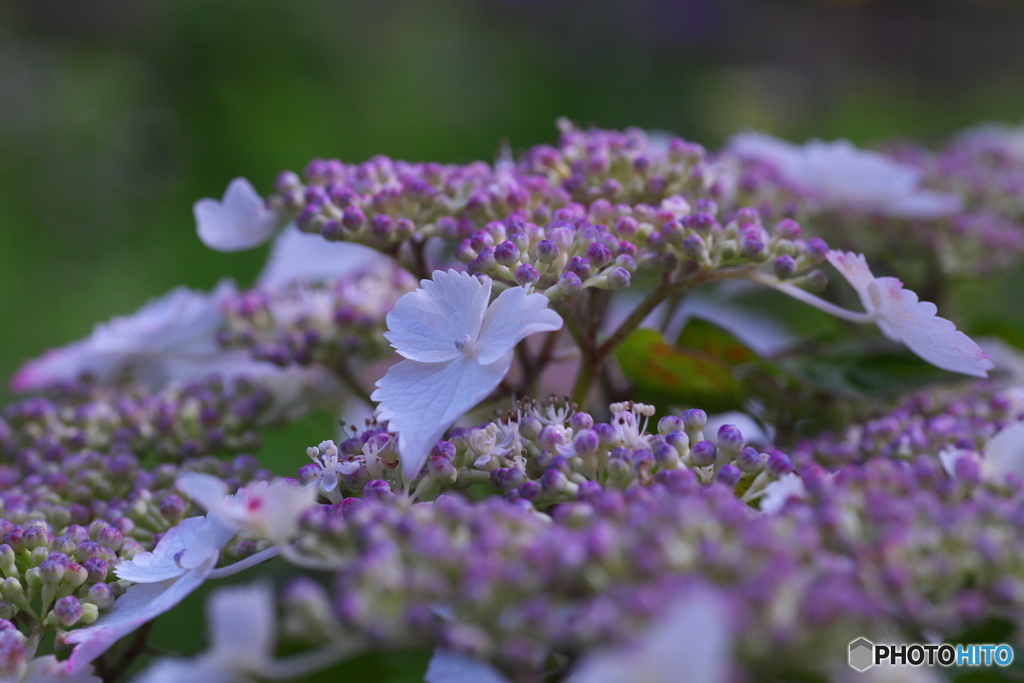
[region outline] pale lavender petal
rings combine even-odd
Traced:
[[[424,679],[425,683],[508,683],[508,679],[487,662],[458,653],[446,650],[438,649],[434,653],[429,663]]]
[[[384,335],[399,354],[408,359],[423,362],[441,362],[451,360],[462,354],[455,346],[455,341],[464,335],[475,341],[479,334],[489,299],[491,287],[491,280],[481,281],[467,273],[450,270],[446,272],[434,271],[432,280],[421,280],[419,289],[401,297],[386,318],[388,330]]]
[[[197,226],[197,234],[205,245],[215,250],[228,252],[252,248],[268,240],[280,223],[280,217],[269,208],[246,178],[235,178],[229,185],[221,202],[211,198],[201,199],[194,204],[193,211]]]
[[[273,591],[268,583],[256,583],[250,585],[221,589],[213,593],[208,600],[206,610],[211,646],[210,654],[228,668],[258,670],[260,661],[269,659],[275,648],[276,638]]]
[[[371,398],[379,403],[380,418],[388,420],[390,430],[398,433],[399,452],[405,479],[410,481],[417,476],[431,449],[453,422],[489,395],[505,376],[512,362],[512,355],[510,351],[506,356],[489,365],[482,365],[473,358],[463,354],[451,361],[444,363],[424,363],[406,360],[391,367],[379,382]]]
[[[557,313],[548,307],[548,298],[540,294],[527,294],[523,287],[513,287],[502,292],[486,311],[477,343],[478,362],[486,365],[494,362],[508,353],[523,339],[536,333],[561,329],[563,321]]]
[[[350,242],[330,242],[320,235],[305,233],[290,225],[276,238],[269,258],[258,278],[257,285],[260,289],[275,289],[296,281],[333,280],[350,274],[375,268],[386,267],[393,261],[370,247]]]
[[[916,354],[933,365],[946,370],[979,377],[987,377],[987,371],[993,368],[993,364],[981,348],[963,332],[958,331],[952,321],[936,316],[937,310],[934,304],[920,301],[915,293],[904,288],[901,282],[893,278],[877,278],[870,288],[870,293],[880,316],[879,325],[887,335],[902,342]]]

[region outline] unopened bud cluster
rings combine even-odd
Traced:
[[[124,451],[143,457],[152,455],[162,460],[177,461],[204,455],[226,455],[253,450],[260,445],[258,426],[267,416],[273,402],[270,392],[256,384],[241,380],[227,384],[215,378],[170,385],[155,394],[139,386],[114,388],[83,381],[57,391],[49,397],[33,397],[7,406],[0,421],[0,449],[11,453],[30,448],[57,462],[70,453]]]
[[[283,288],[269,291],[257,289],[240,294],[226,303],[225,326],[218,332],[218,342],[225,349],[239,348],[248,349],[256,360],[271,362],[279,366],[316,364],[331,368],[345,366],[351,358],[372,359],[385,353],[389,348],[383,338],[385,317],[400,296],[411,290],[415,283],[407,273],[399,269],[381,269],[321,284],[297,282]]]

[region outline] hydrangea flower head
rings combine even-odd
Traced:
[[[987,377],[987,371],[994,367],[989,358],[978,345],[962,332],[958,331],[952,321],[936,316],[937,308],[933,303],[920,301],[915,293],[905,288],[900,280],[890,277],[876,278],[870,270],[863,255],[833,250],[827,256],[828,260],[854,288],[867,312],[875,316],[877,324],[885,335],[894,341],[904,344],[926,361],[943,369],[979,377]]]
[[[388,420],[390,431],[397,432],[404,479],[411,480],[417,476],[430,450],[453,422],[490,394],[508,372],[513,358],[513,349],[518,342],[535,333],[561,329],[562,321],[559,315],[547,307],[548,298],[517,286],[506,290],[488,307],[492,281],[450,270],[433,272],[433,280],[421,280],[421,288],[402,297],[387,317],[388,331],[385,335],[395,349],[405,360],[391,367],[372,396],[379,404],[380,418]]]
[[[962,207],[959,196],[931,191],[921,187],[921,176],[917,170],[877,152],[859,149],[847,140],[828,142],[813,140],[802,146],[794,145],[762,133],[750,132],[733,137],[730,143],[731,150],[741,157],[755,159],[775,167],[791,183],[827,208],[850,209],[892,216],[912,218],[934,218],[954,213]]]
[[[281,222],[276,212],[269,208],[247,179],[239,177],[231,181],[221,201],[210,198],[199,199],[194,205],[193,212],[197,225],[197,234],[204,244],[213,249],[226,252],[250,249],[263,243],[271,236]]]
[[[223,319],[223,303],[237,293],[233,282],[224,279],[211,294],[180,287],[159,298],[151,300],[135,313],[98,324],[88,338],[48,352],[39,358],[28,362],[20,369],[12,381],[12,388],[17,391],[28,391],[75,379],[83,374],[90,374],[103,381],[115,380],[121,373],[132,370],[150,384],[159,384],[185,368],[177,367],[182,361],[219,353],[213,334]]]

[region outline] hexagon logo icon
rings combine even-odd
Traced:
[[[874,644],[863,637],[861,637],[849,643],[849,657],[848,661],[850,666],[857,671],[862,672],[874,665],[873,656]]]

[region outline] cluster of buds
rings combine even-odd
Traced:
[[[741,431],[733,425],[723,425],[705,439],[707,416],[703,410],[693,408],[680,415],[665,415],[650,432],[648,421],[655,411],[653,406],[629,402],[610,405],[610,420],[597,424],[591,415],[551,399],[545,402],[521,401],[517,409],[480,426],[454,432],[452,442],[439,442],[428,463],[427,474],[443,487],[463,488],[475,483],[488,483],[512,500],[527,500],[539,508],[575,499],[582,489],[596,483],[608,489],[625,490],[658,482],[687,481],[716,482],[732,489],[744,502],[754,502],[764,496],[770,485],[793,471],[793,463],[787,455],[773,448],[765,452],[746,444]],[[445,454],[444,463],[436,458]]]
[[[837,432],[828,432],[816,437],[798,442],[791,452],[798,469],[816,462],[828,467],[834,467],[847,463],[862,462],[875,457],[892,458],[912,461],[921,456],[935,457],[947,447],[980,451],[995,434],[1007,426],[1024,419],[1024,392],[1018,387],[999,388],[991,385],[981,385],[968,390],[950,391],[933,390],[914,394],[905,398],[891,411],[860,424],[850,425]]]
[[[677,272],[688,279],[718,269],[769,265],[776,277],[810,289],[819,290],[827,284],[822,272],[809,269],[824,260],[829,248],[820,238],[802,239],[801,226],[791,219],[783,219],[769,230],[764,227],[758,210],[742,208],[724,225],[718,222],[718,206],[712,201],[699,201],[693,206],[680,196],[671,196],[657,205],[613,205],[605,200],[597,200],[587,209],[578,204],[556,211],[556,219],[540,227],[516,214],[503,221],[491,221],[461,243],[455,255],[471,269],[512,285],[532,284],[554,301],[588,287],[617,290],[628,288],[635,272],[669,276]]]
[[[46,626],[65,629],[78,625],[88,625],[97,619],[100,611],[110,607],[124,590],[110,570],[119,562],[130,559],[147,548],[132,536],[136,526],[129,520],[122,518],[112,525],[98,519],[87,526],[73,525],[66,527],[58,536],[45,520],[32,520],[18,526],[5,519],[0,519],[0,531],[4,532],[0,546],[0,571],[5,576],[0,586],[0,618],[11,620],[22,614]]]
[[[139,386],[115,388],[84,381],[63,387],[48,398],[34,397],[9,405],[0,420],[0,450],[13,454],[30,449],[53,461],[60,461],[69,454],[92,451],[132,453],[140,457],[152,455],[162,460],[179,461],[203,455],[227,455],[253,450],[260,445],[259,425],[266,421],[273,403],[272,393],[259,385],[241,379],[228,383],[211,379],[169,385],[155,394]]]
[[[415,283],[406,271],[388,268],[371,270],[323,283],[297,282],[279,289],[269,290],[253,289],[227,301],[225,307],[225,324],[218,333],[218,341],[224,349],[248,349],[256,360],[267,361],[279,366],[316,364],[329,368],[345,367],[354,356],[364,360],[382,356],[388,347],[383,339],[385,317],[400,296],[411,290]]]
[[[431,505],[406,506],[383,500],[356,501],[308,516],[296,551],[337,568],[333,596],[305,578],[284,592],[285,623],[294,636],[314,642],[372,640],[376,647],[411,646],[441,647],[489,660],[516,679],[539,672],[551,653],[574,658],[584,651],[626,639],[654,617],[689,581],[706,580],[721,586],[734,596],[745,627],[739,651],[757,665],[773,667],[768,658],[799,651],[808,669],[824,663],[805,658],[807,653],[845,646],[849,628],[868,628],[881,612],[857,579],[856,567],[827,548],[804,514],[756,516],[725,487],[714,483],[703,486],[693,476],[621,492],[588,485],[549,518],[524,502],[491,498],[474,503],[443,495]]]

